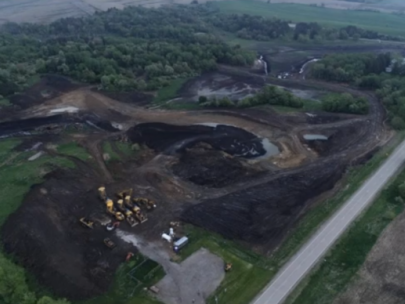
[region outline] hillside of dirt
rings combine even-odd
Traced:
[[[372,304],[399,304],[405,302],[405,287],[403,283],[405,279],[405,265],[403,262],[405,258],[405,246],[403,242],[403,232],[405,229],[405,213],[401,213],[385,230],[380,236],[367,258],[361,269],[357,274],[354,282],[350,284],[349,288],[332,303],[335,304],[359,304],[363,303]]]
[[[153,211],[142,209],[149,220],[132,228],[124,220],[119,229],[129,235],[153,242],[161,242],[161,236],[170,222],[180,220],[221,234],[266,254],[271,252],[290,229],[320,195],[331,189],[342,176],[348,167],[370,156],[389,136],[383,124],[385,113],[374,95],[333,84],[315,83],[305,79],[269,80],[270,83],[307,93],[316,90],[321,84],[323,91],[346,92],[366,97],[370,104],[370,113],[362,116],[316,112],[287,114],[279,113],[268,107],[247,109],[162,110],[144,107],[150,97],[136,92],[121,94],[97,91],[93,87],[75,84],[63,78],[47,76],[11,101],[15,106],[7,113],[0,112],[0,136],[18,136],[23,141],[18,150],[28,149],[39,142],[44,143],[43,152],[53,156],[58,154],[52,147],[61,141],[75,143],[87,150],[92,159],[88,163],[71,156],[76,165],[75,169],[57,171],[48,175],[42,184],[34,186],[26,196],[20,208],[7,219],[1,231],[1,240],[5,251],[31,272],[40,283],[52,291],[55,295],[75,300],[87,299],[104,293],[112,283],[114,273],[129,251],[137,251],[132,243],[127,243],[105,230],[105,220],[114,220],[105,212],[105,203],[98,198],[97,189],[102,185],[106,186],[108,195],[116,200],[116,192],[133,187],[134,196],[147,198],[156,202],[157,208]],[[237,77],[230,73],[219,71],[201,76],[191,81],[180,92],[181,96],[202,94],[199,90],[222,92],[264,86],[264,79],[260,76],[249,74]],[[326,135],[329,139],[315,145],[302,139],[304,134]],[[94,230],[84,227],[79,221],[82,216],[95,222]],[[111,250],[102,243],[109,236],[117,246]],[[106,152],[105,143],[110,143],[111,151]]]

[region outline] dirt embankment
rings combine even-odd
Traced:
[[[305,208],[315,197],[332,187],[352,161],[373,150],[381,140],[384,129],[382,124],[384,113],[373,95],[366,95],[371,104],[370,114],[363,117],[348,117],[339,115],[316,113],[316,117],[302,113],[294,115],[279,114],[273,111],[259,109],[237,110],[166,111],[141,108],[129,102],[120,102],[89,89],[82,88],[66,93],[61,93],[54,98],[36,101],[23,110],[17,118],[56,119],[46,117],[57,107],[74,107],[79,112],[60,116],[64,118],[88,120],[87,112],[111,127],[115,122],[123,127],[117,135],[125,135],[130,141],[149,146],[147,156],[142,161],[127,159],[120,164],[111,162],[104,164],[101,141],[116,136],[100,129],[97,134],[82,134],[80,142],[103,169],[104,174],[79,161],[76,171],[59,171],[50,175],[42,185],[33,187],[21,206],[6,222],[1,232],[5,250],[14,256],[37,277],[40,282],[52,290],[56,295],[76,299],[85,299],[105,292],[111,283],[114,272],[131,247],[105,231],[99,223],[93,230],[80,226],[79,218],[86,216],[98,223],[105,215],[105,206],[97,197],[97,188],[105,183],[110,195],[132,187],[136,196],[142,196],[155,200],[159,207],[149,214],[149,221],[132,229],[124,223],[122,229],[139,235],[148,240],[156,241],[167,228],[169,222],[181,218],[185,221],[218,232],[227,237],[246,242],[267,252],[274,248]],[[302,143],[299,136],[309,132],[315,134],[327,134],[331,139],[316,153]],[[109,235],[118,246],[110,251],[102,242]],[[16,131],[21,121],[8,122]],[[340,92],[351,89],[332,86],[332,90]],[[297,81],[294,85],[306,86],[304,82]],[[42,129],[49,122],[40,120]],[[276,155],[266,155],[270,151],[275,151]],[[282,82],[283,87],[290,82]]]
[[[262,184],[228,194],[219,198],[204,201],[187,209],[182,215],[183,219],[194,224],[219,233],[229,238],[241,240],[268,248],[274,246],[307,203],[309,199],[332,188],[336,181],[340,179],[343,172],[341,164],[332,162],[325,165],[318,165],[308,168],[304,167],[302,171],[277,178]]]
[[[128,251],[136,249],[111,235],[101,225],[92,230],[80,225],[79,221],[80,217],[102,218],[104,213],[103,203],[98,200],[95,192],[101,181],[96,179],[98,175],[89,167],[79,172],[57,171],[47,176],[45,182],[32,188],[19,210],[8,218],[1,231],[1,235],[5,251],[13,255],[37,278],[39,282],[50,289],[59,296],[76,300],[88,298],[105,292],[109,287],[117,268],[123,261]],[[112,250],[106,247],[103,243],[104,237],[111,237],[118,246]]]

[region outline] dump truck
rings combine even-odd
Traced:
[[[91,229],[95,228],[94,227],[94,222],[89,220],[84,217],[82,217],[81,219],[80,217],[80,222],[85,226]]]

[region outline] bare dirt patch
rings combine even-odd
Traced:
[[[403,232],[405,228],[405,213],[403,213],[391,224],[385,229],[369,254],[366,261],[350,286],[344,293],[333,302],[335,304],[358,304],[362,303],[375,304],[399,304],[405,302],[405,288],[403,284],[405,277],[405,265],[403,262],[405,258],[405,246],[403,246]]]

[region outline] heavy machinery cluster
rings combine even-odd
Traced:
[[[132,198],[133,191],[132,189],[124,190],[117,193],[117,199],[114,203],[113,199],[109,198],[106,191],[105,187],[101,187],[98,189],[99,195],[101,200],[105,202],[106,208],[106,212],[114,217],[117,221],[121,221],[126,220],[131,227],[133,227],[139,224],[147,221],[147,217],[145,213],[142,212],[141,207],[142,207],[149,211],[153,210],[156,206],[155,202],[146,198],[138,197]]]
[[[107,195],[106,188],[103,186],[97,189],[101,200],[102,200],[106,207],[106,213],[114,218],[114,221],[108,220],[101,224],[105,225],[107,230],[111,231],[118,227],[122,221],[126,220],[130,227],[134,227],[147,221],[148,219],[146,215],[141,208],[151,211],[157,207],[154,201],[143,197],[132,197],[133,189],[124,190],[117,193],[117,197],[115,201]],[[94,222],[84,217],[79,220],[83,225],[91,229],[94,229]],[[107,237],[104,241],[105,245],[110,248],[114,248],[115,244]]]

